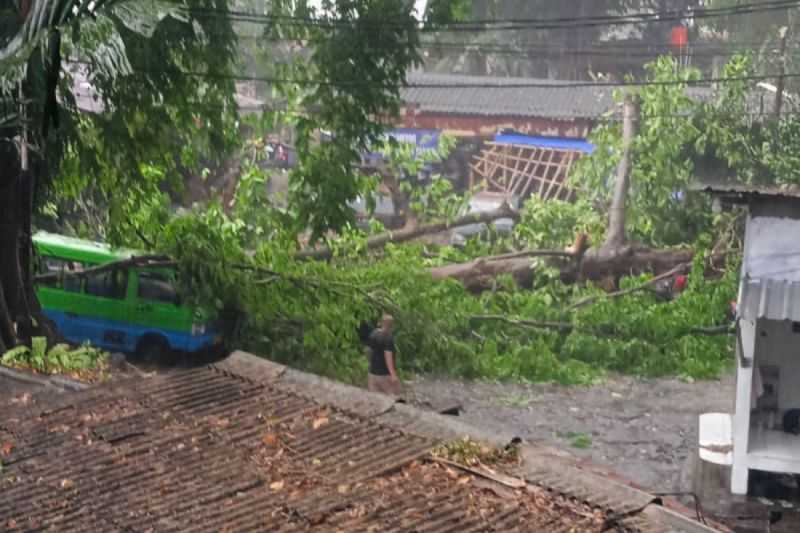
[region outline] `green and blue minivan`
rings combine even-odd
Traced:
[[[106,245],[39,231],[33,238],[37,274],[59,274],[36,286],[36,292],[46,316],[53,321],[61,334],[70,342],[79,343],[87,342],[106,350],[137,354],[148,359],[158,359],[175,352],[193,353],[221,348],[223,339],[221,332],[215,321],[204,320],[197,311],[182,305],[175,287],[175,269],[161,267],[131,266],[93,272],[77,276],[68,275],[94,266],[142,255],[132,250],[113,249]]]

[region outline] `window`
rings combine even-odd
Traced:
[[[67,291],[74,292],[81,292],[81,279],[76,276],[64,275],[71,272],[79,272],[84,269],[84,265],[80,262],[45,256],[40,259],[40,274],[57,274],[58,278],[51,279],[42,283],[43,285],[56,288],[61,288]]]
[[[127,270],[117,269],[105,271],[90,274],[86,276],[86,293],[90,295],[106,298],[119,299],[124,299],[127,291]]]
[[[158,302],[174,304],[177,305],[178,301],[177,294],[171,279],[164,273],[149,271],[139,271],[138,274],[139,283],[138,288],[138,297],[142,299]]]

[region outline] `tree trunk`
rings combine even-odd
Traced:
[[[20,271],[19,250],[20,225],[18,215],[20,205],[19,186],[19,165],[12,163],[6,167],[11,171],[6,174],[6,180],[0,195],[0,341],[5,349],[11,348],[19,342],[13,325],[16,319],[25,311],[23,286],[21,282],[23,277]]]
[[[511,275],[517,285],[523,288],[531,288],[534,274],[533,263],[530,258],[513,258],[497,260],[490,258],[480,258],[467,263],[453,264],[432,268],[428,271],[435,280],[454,279],[462,283],[467,290],[476,293],[491,289],[495,286],[497,277],[501,275]]]
[[[609,212],[609,223],[607,237],[602,249],[607,252],[612,251],[624,245],[626,238],[625,230],[626,208],[626,202],[629,188],[632,163],[632,151],[639,115],[638,102],[633,94],[627,93],[624,100],[623,135],[623,152],[617,170],[614,194]]]
[[[568,284],[580,280],[589,280],[599,282],[609,278],[617,279],[626,275],[636,275],[644,273],[660,274],[669,271],[679,265],[691,262],[694,252],[689,249],[655,250],[647,248],[624,247],[618,254],[610,255],[592,249],[584,255],[580,261],[562,259],[559,265],[562,280]],[[519,287],[528,288],[532,286],[534,271],[532,256],[565,256],[569,254],[549,251],[535,252],[526,252],[529,257],[519,257],[523,254],[509,254],[505,256],[484,257],[466,263],[446,265],[429,269],[431,276],[436,280],[451,279],[459,280],[468,290],[476,293],[492,289],[496,284],[495,279],[501,275],[511,275]]]

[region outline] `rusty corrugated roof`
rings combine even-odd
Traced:
[[[0,503],[0,524],[8,530],[107,531],[242,531],[250,530],[397,531],[599,531],[602,523],[592,515],[582,516],[542,493],[501,496],[477,485],[473,476],[456,475],[433,462],[422,462],[437,441],[410,434],[319,403],[286,390],[209,368],[142,379],[138,378],[77,393],[59,405],[26,407],[0,414],[0,441],[5,443]]]
[[[712,531],[704,528],[676,529],[641,512],[652,507],[653,497],[538,454],[527,464],[526,484],[512,488],[431,460],[430,450],[440,443],[468,433],[465,426],[390,401],[240,353],[213,367],[128,379],[59,397],[49,397],[0,411],[0,529],[68,531],[392,531],[424,532],[499,531]]]

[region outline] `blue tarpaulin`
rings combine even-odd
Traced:
[[[568,150],[577,150],[590,155],[595,150],[595,145],[585,140],[554,137],[533,136],[518,134],[499,134],[494,137],[494,142],[504,144],[528,145],[545,148],[550,148]]]

